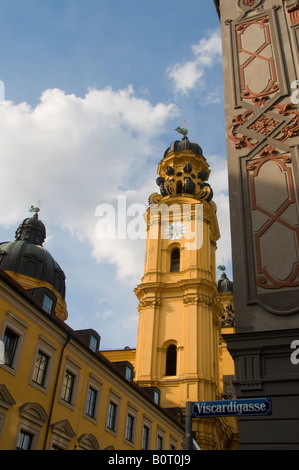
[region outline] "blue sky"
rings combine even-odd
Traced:
[[[137,300],[133,291],[143,273],[145,239],[99,240],[95,233],[97,221],[96,208],[103,203],[116,204],[120,197],[125,198],[127,205],[138,204],[146,209],[148,196],[156,190],[157,165],[171,142],[181,137],[173,129],[187,122],[190,140],[200,144],[212,170],[210,182],[214,190],[222,239],[218,243],[217,264],[226,263],[231,278],[224,109],[220,33],[220,25],[212,0],[125,0],[3,0],[0,5],[0,79],[5,85],[5,100],[0,104],[1,174],[0,241],[13,240],[16,227],[28,214],[28,208],[40,202],[40,216],[47,228],[46,247],[60,264],[67,277],[68,324],[75,329],[94,328],[102,337],[102,348],[135,347],[138,321]]]

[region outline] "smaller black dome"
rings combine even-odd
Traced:
[[[33,217],[24,219],[25,220],[21,223],[16,231],[15,236],[15,241],[23,240],[36,245],[42,245],[46,238],[46,230],[45,226],[39,219],[37,213]]]
[[[10,242],[0,243],[0,267],[4,270],[26,275],[46,282],[53,286],[65,299],[65,274],[53,257],[44,247],[24,240],[16,240],[18,241]]]
[[[16,231],[15,236],[15,241],[0,243],[0,267],[4,270],[26,275],[39,280],[47,282],[52,286],[65,298],[65,274],[50,253],[42,246],[46,237],[46,230],[45,225],[39,220],[37,212],[33,217],[24,219]]]
[[[164,154],[164,158],[166,157],[168,153],[173,152],[179,152],[187,149],[198,155],[202,155],[202,149],[197,143],[193,143],[189,141],[189,139],[185,136],[180,140],[182,141],[174,141],[170,146],[165,152]]]

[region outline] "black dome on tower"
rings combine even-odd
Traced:
[[[169,148],[167,148],[164,154],[164,158],[171,152],[179,152],[183,150],[191,150],[194,154],[198,155],[202,155],[202,149],[199,144],[190,141],[187,136],[184,136],[181,140],[177,140],[172,143]]]

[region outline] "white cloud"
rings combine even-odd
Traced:
[[[175,105],[160,103],[153,105],[145,99],[137,97],[132,87],[116,91],[109,88],[101,90],[90,90],[85,97],[81,98],[58,89],[48,89],[42,95],[39,104],[33,108],[26,103],[16,104],[6,101],[0,108],[1,172],[2,179],[0,192],[2,203],[0,209],[0,224],[6,225],[19,223],[27,214],[27,208],[41,200],[41,219],[55,221],[56,225],[67,229],[82,241],[87,241],[98,262],[103,260],[117,265],[119,277],[136,276],[136,265],[143,267],[144,252],[140,255],[143,244],[125,240],[109,240],[99,241],[94,234],[97,221],[95,214],[96,207],[103,202],[114,202],[119,195],[127,195],[127,204],[139,202],[146,205],[148,196],[146,192],[151,181],[155,185],[155,168],[149,164],[149,158],[156,158],[155,151],[157,141],[163,133],[167,122],[178,114]]]
[[[93,327],[103,335],[103,341],[112,341],[117,348],[123,341],[135,345],[138,316],[133,288],[138,284],[143,273],[146,240],[123,238],[112,240],[99,240],[96,235],[97,216],[95,208],[104,203],[112,204],[118,217],[118,198],[125,196],[126,205],[123,216],[132,204],[147,205],[148,196],[157,189],[155,182],[157,165],[163,155],[166,146],[161,148],[162,135],[175,127],[171,121],[176,119],[179,113],[175,105],[159,103],[154,105],[144,98],[137,97],[133,89],[129,87],[121,90],[106,89],[89,91],[84,98],[55,89],[46,90],[35,108],[25,103],[15,104],[6,100],[0,107],[1,175],[0,198],[0,226],[16,229],[21,220],[29,215],[27,209],[41,201],[40,217],[47,226],[47,248],[66,271],[67,287],[72,283],[71,300],[67,300],[71,322],[76,328]],[[229,252],[228,205],[225,162],[220,156],[206,156],[212,170],[211,183],[217,204],[222,237],[217,253],[226,259]],[[110,268],[99,266],[99,270],[88,267],[90,253],[98,263],[108,263]],[[92,297],[103,300],[102,305],[92,305]],[[84,296],[90,296],[90,306],[86,312]],[[72,237],[65,236],[65,229],[71,233]],[[134,214],[127,214],[128,223]],[[208,42],[205,48],[212,47],[212,42]],[[76,245],[75,240],[84,242]],[[117,277],[113,279],[114,271]]]
[[[129,222],[139,221],[141,226],[141,209],[138,217],[126,212],[135,203],[146,209],[148,196],[157,189],[155,184],[156,172],[153,161],[157,164],[163,154],[163,148],[156,154],[157,142],[169,121],[179,115],[175,105],[159,103],[154,106],[146,99],[137,97],[132,87],[116,91],[109,88],[101,90],[90,90],[83,99],[55,88],[47,90],[42,94],[39,104],[34,108],[25,103],[17,104],[6,101],[0,107],[1,173],[2,179],[0,191],[2,203],[0,207],[0,222],[1,226],[16,225],[27,215],[28,206],[41,200],[41,220],[55,222],[56,226],[69,230],[73,236],[86,243],[90,252],[98,262],[105,262],[116,266],[118,279],[130,279],[131,285],[138,283],[143,270],[145,239],[131,239],[127,237],[101,240],[97,237],[96,229],[99,219],[96,215],[96,208],[103,203],[110,203],[115,208],[116,226],[120,214],[119,199],[124,197],[125,205],[122,211],[128,227]],[[229,245],[227,188],[226,160],[219,156],[208,158],[212,170],[211,183],[215,196],[222,206],[217,209],[222,235],[221,245],[225,251]],[[203,62],[207,53],[219,53],[216,33],[192,47]],[[55,234],[48,231],[47,243],[55,243]]]
[[[211,68],[215,63],[221,61],[221,35],[220,30],[211,31],[206,38],[202,38],[199,43],[192,46],[191,49],[194,56],[192,60],[187,61],[182,64],[178,63],[168,69],[168,75],[174,82],[176,92],[180,92],[186,95],[191,90],[202,83],[205,72],[207,68]]]

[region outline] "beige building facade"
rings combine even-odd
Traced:
[[[293,0],[214,0],[221,26],[224,80],[225,114],[226,125],[234,287],[235,334],[226,336],[228,349],[234,360],[236,372],[235,389],[238,398],[269,397],[272,401],[272,416],[239,419],[240,449],[294,450],[299,448],[297,431],[299,420],[299,366],[291,361],[292,343],[299,338],[299,185],[298,174],[299,116],[298,112],[299,48],[299,3]]]

